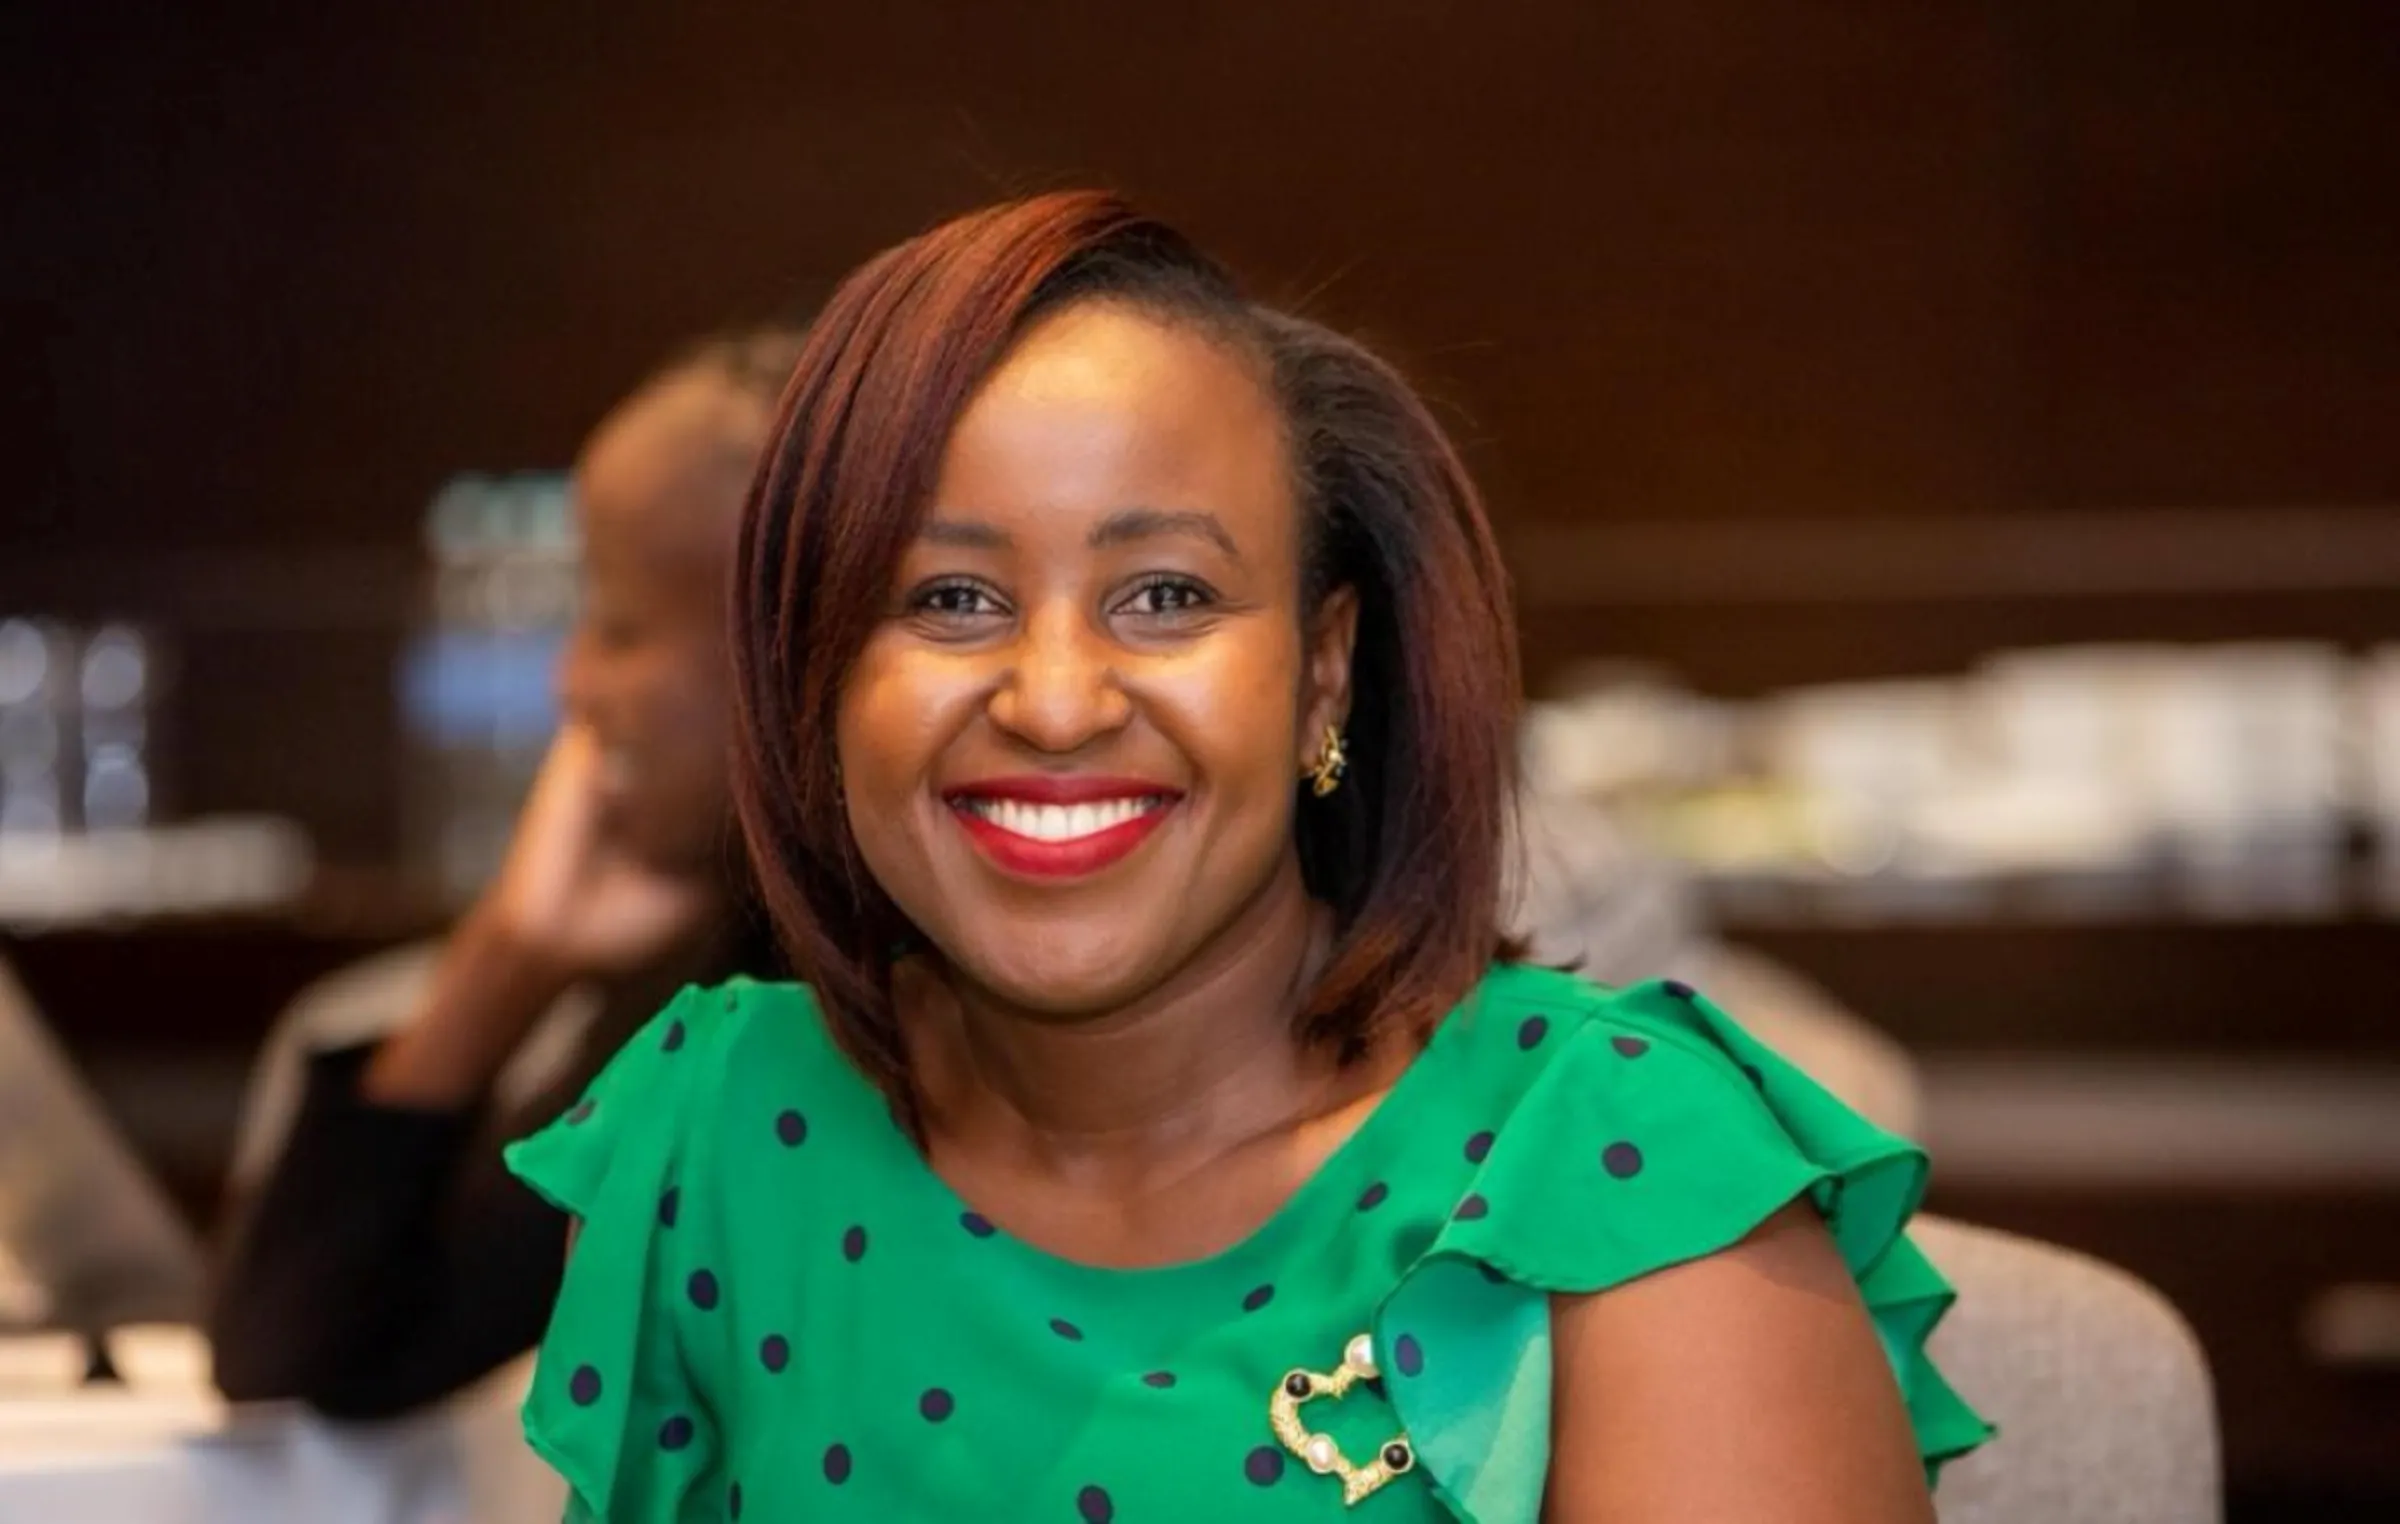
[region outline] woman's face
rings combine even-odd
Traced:
[[[883,618],[844,685],[837,734],[850,824],[870,871],[899,908],[967,978],[1022,1008],[1070,1017],[1119,1009],[1161,984],[1278,886],[1300,907],[1293,825],[1298,776],[1344,708],[1355,605],[1346,593],[1325,600],[1304,629],[1300,522],[1280,419],[1249,362],[1210,338],[1112,304],[1089,303],[1053,315],[1033,328],[970,403],[947,445],[923,533],[904,556]]]
[[[559,676],[568,721],[588,726],[600,745],[604,829],[638,860],[663,872],[704,872],[722,860],[731,816],[727,760],[731,704],[724,627],[727,583],[748,459],[764,430],[760,406],[717,377],[694,372],[657,383],[624,404],[595,432],[575,470],[575,496],[583,549],[583,606]]]

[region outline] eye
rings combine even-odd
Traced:
[[[907,601],[910,614],[935,623],[949,625],[976,621],[1006,614],[1006,608],[989,589],[972,581],[954,579],[934,582],[918,589]]]
[[[1140,616],[1166,618],[1185,616],[1207,609],[1217,601],[1213,592],[1203,584],[1188,577],[1163,574],[1143,579],[1120,604],[1121,611]]]

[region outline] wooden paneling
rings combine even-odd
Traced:
[[[159,4],[98,10],[43,0],[0,21],[7,291],[0,609],[69,599],[55,568],[174,546],[408,554],[420,505],[457,468],[558,465],[609,400],[686,333],[812,299],[862,254],[941,215],[1006,191],[1086,179],[1118,183],[1183,220],[1274,293],[1366,331],[1409,361],[1455,422],[1504,522],[1705,524],[2295,502],[2400,502],[2400,201],[2400,33],[2377,0],[1955,7],[1737,0],[1645,5],[1113,6],[788,6],[745,0],[704,7],[327,9],[266,22]],[[234,802],[238,782],[375,754],[370,721],[236,731],[256,712],[361,714],[329,662],[247,652],[195,663],[243,674],[244,705],[192,689],[195,807]],[[1540,615],[1528,631],[1537,665],[1623,642],[1709,676],[1730,619],[1630,618],[1604,603]],[[1815,633],[1743,682],[1922,666],[1913,615],[1879,608],[1810,615]],[[390,821],[353,815],[391,781],[303,800],[309,823],[347,843],[382,840]],[[2253,609],[2213,605],[2164,617],[2208,633],[2246,633]],[[2136,599],[2087,623],[2139,628],[2153,611]],[[288,626],[323,602],[296,582]],[[145,613],[138,575],[113,602]]]

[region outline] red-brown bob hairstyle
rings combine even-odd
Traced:
[[[947,438],[975,392],[1032,322],[1075,302],[1115,302],[1216,337],[1252,362],[1286,420],[1311,602],[1337,587],[1354,588],[1360,607],[1347,735],[1351,769],[1338,792],[1299,803],[1297,843],[1308,888],[1335,911],[1337,943],[1297,1017],[1299,1038],[1353,1057],[1387,1029],[1425,1030],[1478,979],[1496,951],[1520,677],[1503,570],[1479,497],[1443,432],[1397,372],[1360,346],[1314,323],[1250,303],[1226,272],[1174,230],[1105,192],[1063,192],[1000,205],[953,220],[880,254],[847,278],[816,321],[787,388],[745,510],[731,617],[739,725],[733,776],[739,817],[764,901],[792,967],[813,985],[838,1043],[913,1126],[919,1113],[891,996],[891,964],[915,933],[869,875],[849,828],[833,738],[846,679],[888,604],[892,579],[927,507]]]

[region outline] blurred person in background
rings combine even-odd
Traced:
[[[209,1327],[218,1385],[233,1400],[300,1399],[336,1417],[376,1417],[405,1411],[458,1390],[534,1345],[550,1313],[566,1250],[565,1222],[501,1168],[499,1144],[556,1117],[635,1028],[684,984],[776,967],[763,926],[752,914],[729,802],[725,594],[743,495],[802,336],[779,326],[702,343],[665,367],[610,413],[584,447],[573,476],[585,580],[581,610],[558,677],[565,722],[538,776],[497,879],[438,948],[409,948],[336,975],[296,1003],[266,1064],[235,1186],[246,1199],[213,1300]]]

